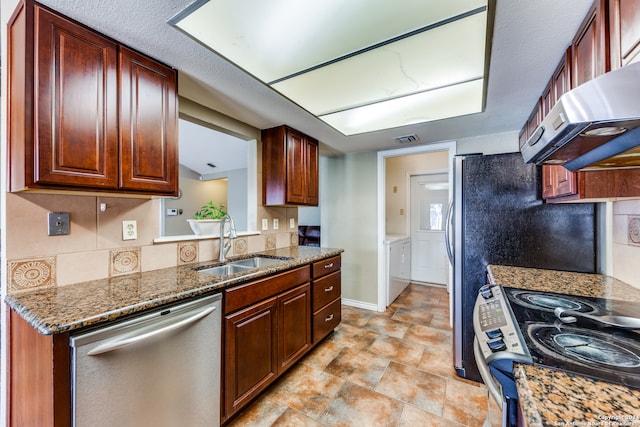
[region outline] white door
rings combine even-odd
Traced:
[[[445,243],[445,226],[448,202],[448,174],[428,174],[428,175],[411,176],[411,200],[410,213],[411,243],[411,280],[415,281],[442,284],[447,284],[448,278],[448,262]]]

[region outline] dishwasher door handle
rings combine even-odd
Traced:
[[[209,307],[183,320],[167,326],[131,337],[120,339],[111,340],[87,352],[87,355],[91,356],[95,356],[109,352],[125,346],[140,342],[155,336],[178,329],[182,327],[195,322],[207,316],[216,310],[216,306],[212,307]]]

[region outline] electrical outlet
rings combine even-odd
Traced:
[[[67,235],[70,233],[69,228],[69,213],[65,212],[52,212],[48,214],[48,236]]]
[[[264,218],[266,219],[262,219],[262,229],[263,231],[267,231],[268,229],[268,219]]]
[[[136,240],[137,238],[137,224],[135,220],[130,220],[132,221],[123,221],[122,224],[122,239],[125,240]]]
[[[276,230],[279,228],[279,222],[278,218],[274,218],[273,221],[273,229]]]
[[[293,229],[294,227],[295,229],[295,220],[294,218],[290,218],[289,221],[289,228]]]

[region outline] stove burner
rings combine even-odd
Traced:
[[[544,294],[537,295],[533,295],[529,294],[522,297],[532,304],[542,307],[548,308],[552,308],[559,307],[571,310],[578,310],[581,306],[579,303],[555,296]]]
[[[587,362],[599,363],[615,367],[619,367],[632,368],[640,366],[640,357],[626,349],[612,343],[608,343],[596,338],[583,335],[567,333],[567,334],[561,333],[553,337],[553,341],[564,350],[565,353]]]
[[[578,297],[560,295],[549,293],[522,291],[516,290],[510,290],[511,300],[517,304],[532,309],[538,309],[552,312],[555,308],[560,307],[564,309],[586,313],[595,313],[599,310],[588,302]]]
[[[591,376],[597,371],[606,371],[611,372],[624,371],[636,376],[640,375],[640,343],[633,338],[626,337],[598,331],[560,325],[551,325],[547,323],[532,323],[527,325],[527,336],[536,349],[551,358],[571,363],[573,367],[580,366],[584,367],[577,370]]]

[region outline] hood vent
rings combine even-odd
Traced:
[[[554,106],[531,136],[520,148],[525,162],[539,164],[559,164],[572,171],[640,167],[640,128],[640,104],[639,100],[640,88],[640,63],[635,63],[605,74],[583,84],[563,95]]]
[[[411,134],[409,135],[402,136],[396,137],[394,139],[395,141],[400,144],[404,144],[419,141],[419,137],[415,134]]]

